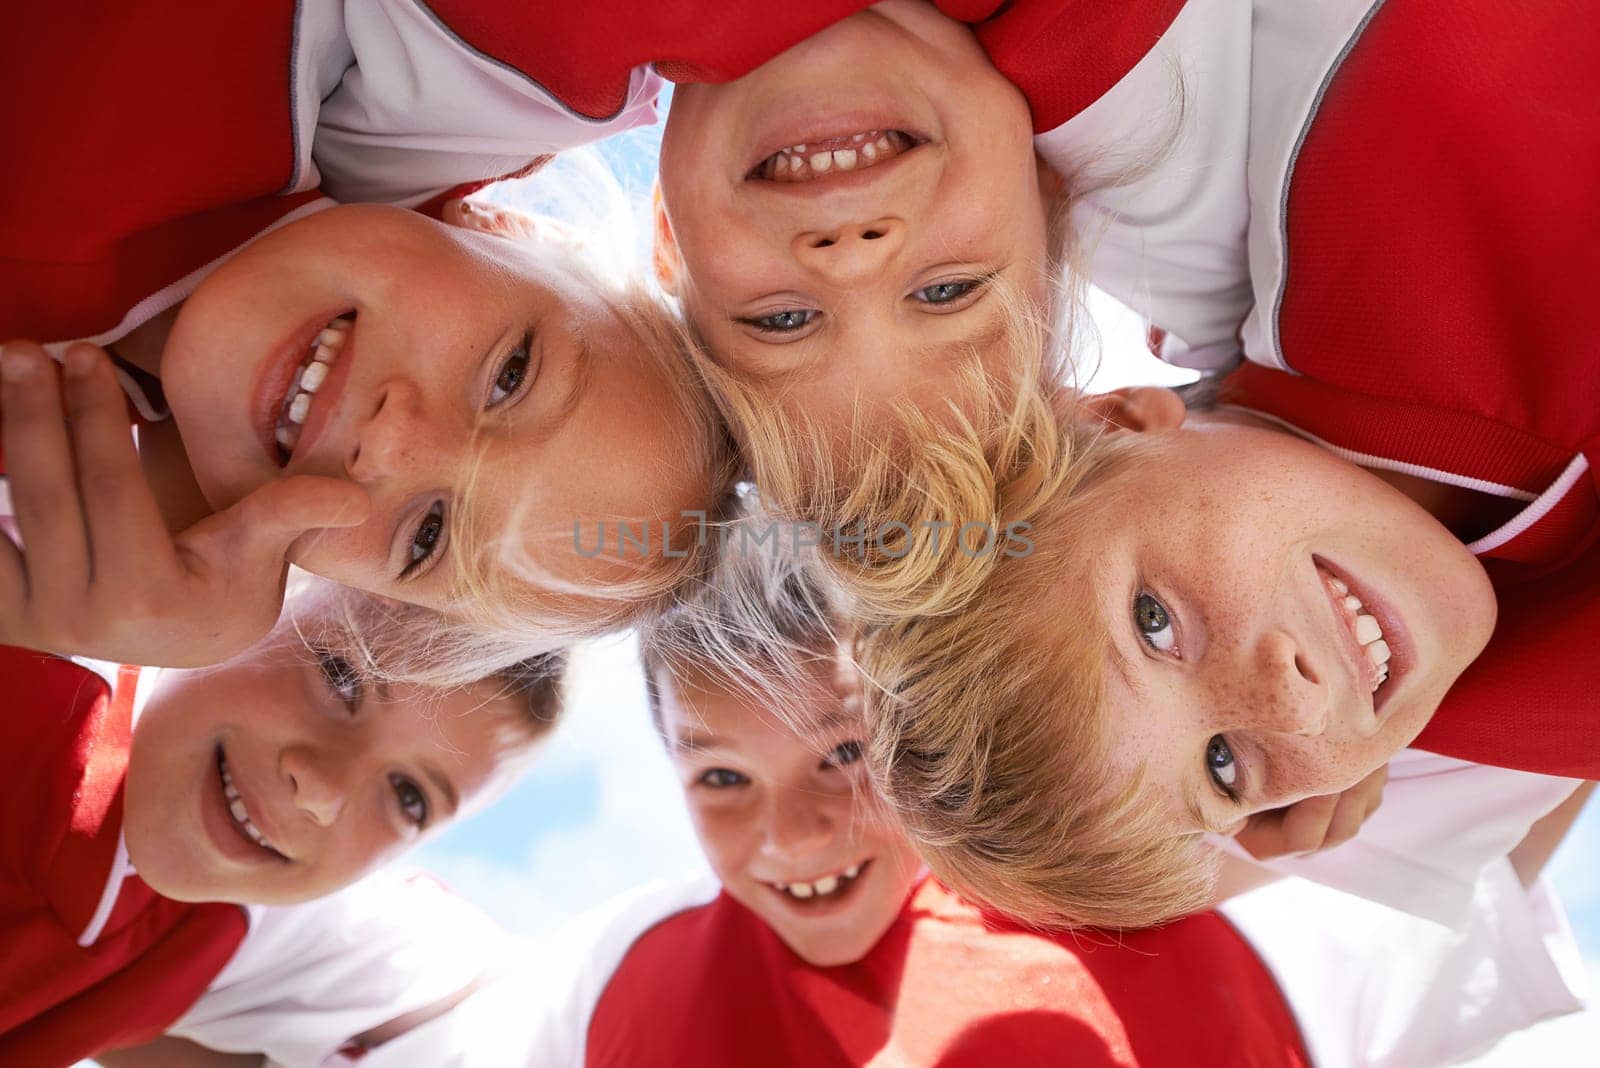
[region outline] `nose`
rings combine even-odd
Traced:
[[[314,823],[324,827],[331,826],[339,817],[344,807],[347,795],[347,770],[334,753],[316,751],[303,745],[284,748],[280,756],[280,770],[289,788],[293,804]]]
[[[358,426],[345,460],[346,471],[354,481],[370,482],[401,471],[414,470],[425,452],[432,456],[434,443],[425,441],[426,423],[421,393],[415,383],[397,377],[380,386],[375,404]]]
[[[1328,724],[1332,694],[1325,672],[1318,669],[1303,645],[1288,630],[1270,629],[1258,636],[1247,664],[1253,684],[1248,695],[1248,712],[1260,728],[1281,733],[1313,737],[1322,734]]]
[[[901,219],[887,217],[849,223],[819,230],[803,231],[792,240],[792,254],[801,265],[820,274],[834,284],[844,285],[876,275],[898,254],[906,240],[906,225]]]
[[[765,837],[763,846],[765,853],[784,860],[800,859],[829,843],[834,833],[834,823],[823,798],[814,793],[795,789],[781,789],[773,792],[769,798],[765,815]]]

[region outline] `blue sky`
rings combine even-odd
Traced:
[[[630,638],[601,643],[582,654],[575,670],[572,708],[531,774],[503,800],[424,847],[416,857],[515,930],[535,935],[550,931],[570,916],[649,879],[676,877],[703,870],[673,777],[649,722]],[[1553,861],[1549,874],[1569,911],[1592,976],[1600,981],[1600,806],[1591,806]],[[1094,308],[1104,339],[1104,353],[1096,383],[1101,389],[1131,382],[1182,380],[1183,375],[1143,354],[1141,324],[1106,300]],[[1498,1047],[1480,1065],[1520,1065],[1600,1045],[1600,1021],[1589,1014],[1541,1026]],[[658,127],[628,134],[600,147],[600,155],[622,184],[635,214],[635,253],[642,251],[647,199],[660,135]],[[535,188],[498,193],[510,202],[571,213]],[[590,180],[581,170],[546,186]]]

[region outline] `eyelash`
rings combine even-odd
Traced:
[[[518,343],[497,366],[495,377],[491,383],[490,398],[485,405],[485,410],[491,410],[500,406],[527,388],[537,374],[530,374],[531,354],[533,331],[527,330]],[[521,365],[517,380],[509,387],[501,387],[501,381],[519,361]],[[497,399],[493,396],[496,391],[503,391],[504,395]]]
[[[344,658],[329,652],[323,651],[317,653],[319,668],[330,691],[344,703],[353,715],[358,710],[364,690],[359,675],[350,663]]]
[[[420,829],[427,825],[430,811],[425,793],[411,780],[400,774],[390,774],[389,781],[405,817]],[[420,811],[414,816],[409,810],[414,805]]]
[[[411,559],[403,568],[399,577],[405,579],[411,576],[424,564],[436,555],[440,540],[444,533],[444,502],[436,499],[418,525],[410,544]]]
[[[697,777],[696,783],[716,790],[727,789],[746,784],[749,780],[740,773],[724,768],[713,768],[706,771]]]
[[[948,280],[931,284],[913,291],[912,297],[921,303],[937,307],[956,303],[988,285],[995,276],[991,274],[979,277]],[[783,334],[792,333],[812,324],[821,313],[813,309],[794,308],[781,310],[764,316],[741,318],[737,321],[765,334]],[[941,300],[921,299],[918,295],[940,289],[958,290]],[[800,317],[800,321],[781,325],[775,321],[787,317]]]

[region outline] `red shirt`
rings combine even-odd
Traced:
[[[247,917],[240,907],[222,904],[194,905],[163,899],[131,872],[121,840],[123,791],[131,729],[132,698],[138,669],[122,668],[114,691],[103,677],[73,662],[45,654],[0,645],[0,733],[0,784],[5,800],[0,805],[0,1064],[26,1066],[66,1065],[101,1050],[143,1042],[160,1034],[198,998],[244,937]]]
[[[802,962],[759,918],[725,894],[661,921],[636,940],[611,977],[589,1020],[586,1062],[592,1068],[799,1066],[813,1068],[884,1063],[986,1068],[997,1065],[1152,1066],[1293,1068],[1310,1064],[1292,1015],[1270,974],[1241,936],[1215,913],[1202,914],[1159,929],[1114,936],[1091,932],[1045,936],[985,917],[930,878],[916,891],[896,921],[867,957],[852,965],[821,969]]]

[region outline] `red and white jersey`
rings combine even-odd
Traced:
[[[0,16],[0,133],[13,163],[0,178],[0,337],[109,342],[188,295],[211,265],[262,232],[316,208],[323,196],[420,204],[454,187],[475,185],[525,169],[543,156],[652,120],[659,78],[632,62],[607,97],[570,104],[546,88],[539,70],[523,70],[499,57],[495,46],[507,25],[532,34],[525,5],[511,2],[422,5],[396,0],[348,4],[333,0],[269,0],[239,6],[184,0],[165,4],[18,4]]]
[[[646,891],[609,913],[565,997],[551,1002],[548,979],[506,980],[473,996],[450,1014],[370,1053],[363,1066],[425,1063],[442,1066],[702,1066],[969,1065],[1060,1063],[1095,1065],[1309,1065],[1291,1013],[1270,974],[1241,937],[1215,913],[1191,917],[1162,929],[1110,937],[1085,934],[1045,937],[982,915],[929,878],[915,891],[899,918],[866,958],[849,966],[816,969],[797,958],[759,918],[708,883]],[[526,970],[548,969],[548,957]]]
[[[1092,263],[1095,280],[1165,330],[1162,355],[1193,367],[1216,367],[1241,351],[1247,362],[1229,377],[1222,399],[1278,420],[1362,466],[1400,471],[1512,501],[1514,518],[1470,544],[1496,582],[1501,618],[1488,648],[1453,689],[1417,746],[1474,761],[1587,779],[1600,778],[1599,658],[1567,638],[1600,625],[1600,495],[1594,469],[1600,445],[1600,350],[1581,317],[1600,274],[1600,215],[1594,210],[1594,175],[1600,172],[1600,102],[1591,73],[1600,68],[1600,25],[1580,0],[1558,0],[1530,9],[1489,0],[1430,3],[1189,0],[1157,48],[1094,106],[1038,140],[1042,152],[1065,171],[1102,183],[1079,207],[1078,223],[1100,242]]]
[[[236,905],[179,903],[157,895],[133,872],[122,836],[123,790],[139,670],[72,660],[0,645],[0,677],[6,680],[0,711],[0,780],[8,798],[0,808],[0,1064],[64,1065],[107,1048],[140,1043],[159,1035],[193,1003],[231,956],[246,932],[246,913]]]

